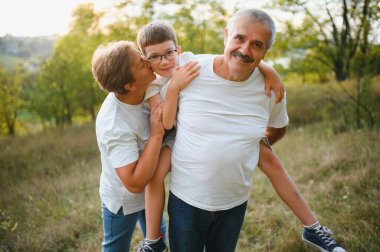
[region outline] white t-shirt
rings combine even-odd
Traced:
[[[146,91],[144,99],[145,101],[155,95],[159,93],[160,93],[162,100],[165,100],[166,95],[169,84],[170,78],[166,78],[161,76],[157,74],[155,79],[148,87]],[[194,55],[193,53],[189,52],[185,52],[181,54],[180,53],[179,58],[178,65],[181,66],[188,62],[192,60],[200,60],[204,58],[209,56],[208,54],[204,54]]]
[[[281,103],[275,105],[275,97],[268,98],[265,93],[265,85],[263,76],[257,68],[245,82],[235,82],[223,79],[214,73],[213,68],[214,55],[200,60],[201,67],[200,74],[190,85],[180,92],[179,107],[177,118],[177,134],[172,155],[172,163],[170,185],[171,192],[184,201],[195,207],[210,211],[224,210],[232,208],[241,204],[248,200],[249,192],[252,185],[252,174],[258,163],[259,153],[259,143],[267,126],[278,128],[288,125],[288,118],[286,110],[286,99],[284,98]]]
[[[100,180],[100,187],[99,191],[101,200],[111,212],[116,213],[122,206],[124,215],[133,213],[144,209],[144,193],[133,194],[127,190],[118,176],[115,169],[137,161],[140,153],[142,151],[150,133],[149,114],[148,108],[144,103],[137,105],[129,105],[122,102],[117,99],[114,93],[109,93],[102,105],[97,116],[96,123],[96,135],[101,157],[102,169]]]

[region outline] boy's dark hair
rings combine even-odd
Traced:
[[[137,37],[137,43],[142,54],[146,56],[146,54],[145,47],[161,43],[172,40],[177,48],[178,45],[176,35],[174,29],[169,24],[161,22],[151,22],[140,29],[140,30]]]
[[[95,79],[98,83],[101,89],[111,92],[114,92],[120,94],[126,94],[128,91],[123,87],[127,83],[131,83],[135,82],[134,76],[131,71],[132,62],[131,61],[130,55],[133,50],[136,51],[134,43],[127,41],[117,41],[99,45],[95,51],[92,58],[92,73]]]

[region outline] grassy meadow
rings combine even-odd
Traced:
[[[89,124],[81,127],[73,127],[62,131],[56,130],[15,137],[0,137],[0,251],[99,251],[102,238],[102,229],[100,203],[98,193],[99,177],[101,169],[93,125]],[[314,102],[317,98],[304,94],[316,94],[306,88],[288,87],[288,104],[291,121],[302,122],[302,118],[308,118],[306,124],[290,124],[287,134],[279,143],[274,146],[274,150],[280,158],[321,223],[334,231],[334,237],[350,251],[380,251],[380,191],[380,156],[379,129],[341,129],[331,115],[327,116],[324,107],[316,107]],[[290,251],[317,251],[301,241],[301,224],[276,194],[266,177],[257,169],[253,178],[253,187],[237,251]],[[137,231],[132,242],[132,249],[141,239],[141,233]],[[319,93],[319,98],[324,94],[319,87],[308,87]]]

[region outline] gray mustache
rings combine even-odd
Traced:
[[[244,55],[239,51],[235,51],[231,54],[233,54],[233,56],[238,57],[246,62],[254,62],[254,59],[249,56],[245,55]]]

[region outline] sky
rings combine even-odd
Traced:
[[[66,34],[69,30],[72,12],[78,4],[89,2],[93,2],[96,10],[104,9],[113,5],[118,0],[35,0],[0,0],[0,37],[9,34],[16,36],[37,36],[60,35]],[[237,3],[239,7],[245,7],[250,6],[261,7],[263,2],[268,2],[261,0],[238,0],[234,1],[226,0],[226,6],[231,8]]]
[[[72,12],[78,4],[89,2],[94,2],[96,10],[106,8],[114,2],[113,0],[43,0],[0,0],[0,37],[9,34],[16,36],[35,36],[58,35],[63,35],[68,32],[71,19]]]

